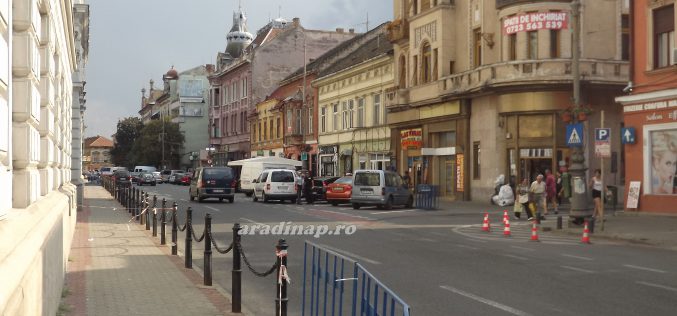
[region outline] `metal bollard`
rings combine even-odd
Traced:
[[[172,235],[171,237],[172,245],[171,249],[172,255],[177,255],[178,250],[177,247],[178,223],[177,225],[177,213],[178,205],[175,201],[173,204],[172,217]]]
[[[166,205],[166,201],[164,198],[162,202],[161,221],[160,233],[161,235],[161,245],[165,245],[166,243],[166,210],[165,212]]]
[[[233,260],[231,289],[232,293],[232,313],[241,313],[241,256],[239,247],[241,239],[239,232],[241,229],[240,223],[235,223],[232,229],[233,235],[233,250],[232,256]]]
[[[157,196],[155,195],[154,194],[153,199],[152,207],[149,208],[146,214],[146,230],[150,230],[151,226],[150,227],[151,220],[150,222],[151,217],[151,214],[149,213],[153,212],[153,209],[156,208],[157,204]]]
[[[188,206],[187,213],[186,227],[185,242],[185,268],[189,268],[192,269],[192,227],[191,223],[192,219],[192,208]]]
[[[558,215],[557,218],[557,229],[560,230],[562,229],[563,225],[563,220],[562,215]]]
[[[144,209],[146,205],[147,197],[147,193],[144,193],[142,190],[141,195],[141,200],[142,198],[141,204],[141,208]],[[138,220],[140,225],[144,225],[145,223],[145,215],[143,215],[139,214],[139,216]]]
[[[281,270],[281,265],[286,267],[287,263],[287,253],[288,245],[284,239],[279,239],[278,244],[276,248],[278,254],[277,261],[277,277],[275,279],[276,292],[276,296],[275,300],[276,304],[275,308],[276,312],[276,316],[287,316],[287,305],[288,301],[287,290],[287,281],[283,279],[280,284],[278,284],[280,276]]]
[[[133,188],[130,183],[130,186],[127,191],[126,201],[128,213],[132,213],[132,192],[134,188]]]
[[[157,237],[157,226],[158,222],[157,211],[156,209],[153,213],[152,233],[152,235],[153,237]],[[163,199],[162,204],[163,206],[166,202],[164,198]]]
[[[211,220],[212,220],[211,216],[208,212],[205,216],[205,235],[204,239],[205,243],[204,250],[203,262],[204,266],[204,273],[203,284],[207,286],[212,286],[212,272],[211,261],[212,257],[211,242]]]

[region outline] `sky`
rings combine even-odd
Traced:
[[[162,86],[162,75],[173,66],[180,72],[204,64],[213,64],[217,53],[226,49],[226,36],[232,25],[232,15],[240,2],[248,18],[249,32],[253,34],[270,20],[280,16],[290,21],[294,17],[299,17],[304,28],[330,30],[355,28],[356,32],[365,32],[368,14],[369,29],[391,19],[393,15],[392,0],[139,0],[88,0],[90,7],[90,30],[88,62],[86,68],[86,93],[85,133],[87,137],[98,135],[109,137],[115,132],[118,120],[130,116],[138,116],[141,100],[141,88],[149,88],[149,80],[154,79],[156,88]]]

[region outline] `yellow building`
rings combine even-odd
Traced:
[[[281,101],[275,98],[269,98],[264,101],[256,104],[256,112],[250,115],[249,120],[251,135],[251,153],[250,158],[268,156],[284,157],[282,121],[282,114],[276,107]]]
[[[392,45],[386,38],[385,24],[359,36],[367,37],[365,43],[347,56],[320,72],[317,79],[311,83],[318,90],[318,134],[319,150],[318,165],[319,175],[325,176],[346,174],[358,169],[376,169],[387,170],[391,165],[392,155],[389,138],[390,134],[385,115],[385,92],[393,86],[393,68]]]

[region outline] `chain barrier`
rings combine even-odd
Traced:
[[[186,230],[188,225],[187,226],[187,221],[186,219],[186,224],[183,225],[183,227],[182,229],[180,223],[179,225],[178,214],[178,209],[176,213],[175,211],[172,217],[176,222],[178,231],[180,231],[182,232]]]
[[[244,252],[240,243],[236,245],[247,268],[255,275],[261,277],[265,277],[272,274],[277,268],[277,261],[273,264],[271,268],[265,272],[259,272],[254,269],[248,260]]]
[[[196,235],[193,228],[192,227],[192,222],[191,224],[191,231],[193,238],[194,241],[199,243],[203,241],[206,235],[205,236],[205,231],[204,229],[201,236],[199,239]]]
[[[210,230],[206,232],[209,236],[210,241],[211,239],[211,244],[213,245],[217,252],[221,253],[222,254],[226,254],[232,250],[233,248],[234,243],[232,241],[230,244],[227,249],[223,250],[218,246],[215,240],[212,236],[211,230]]]

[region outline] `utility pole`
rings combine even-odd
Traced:
[[[587,168],[585,164],[584,147],[573,147],[571,154],[571,165],[569,169],[572,176],[571,181],[572,191],[570,216],[581,217],[586,217],[590,215],[589,205],[587,190],[587,182],[585,176]],[[580,0],[573,0],[571,4],[572,12],[573,36],[572,70],[573,82],[573,99],[574,107],[577,111],[581,107],[580,76]],[[576,116],[574,116],[574,122],[583,123],[578,121]],[[582,144],[585,145],[585,140]]]

